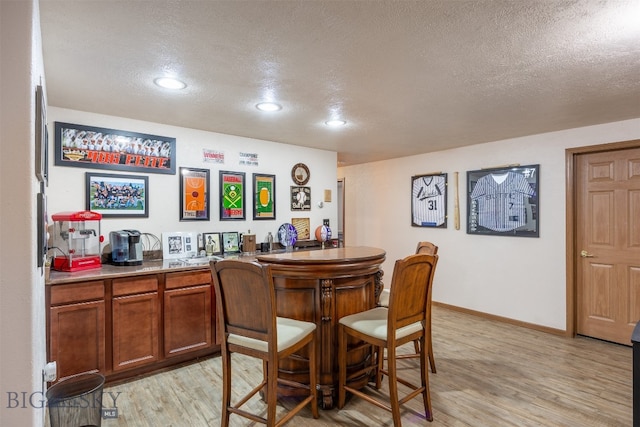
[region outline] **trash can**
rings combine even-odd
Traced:
[[[46,393],[49,415],[50,427],[70,427],[101,426],[102,412],[102,396],[105,377],[98,373],[88,373],[72,376],[60,381],[48,389]]]

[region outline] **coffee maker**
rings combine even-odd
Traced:
[[[110,232],[111,254],[111,261],[113,265],[124,266],[141,265],[143,261],[143,252],[140,232],[136,230],[120,230]]]

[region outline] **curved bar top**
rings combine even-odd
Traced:
[[[322,264],[339,262],[339,264],[353,262],[363,262],[369,260],[379,261],[380,259],[385,257],[386,252],[382,249],[371,247],[356,246],[352,247],[347,247],[305,251],[298,251],[263,254],[255,256],[259,261],[270,262],[274,262],[284,264],[296,264],[303,263]]]
[[[339,318],[375,307],[377,294],[382,287],[382,272],[381,267],[387,255],[383,249],[368,247],[345,247],[319,250],[276,253],[255,256],[258,262],[270,265],[274,282],[278,315],[315,323],[317,327],[318,351],[318,388],[322,396],[322,404],[325,409],[333,407],[336,396],[338,377],[337,333]],[[304,364],[292,360],[280,362],[280,377],[308,384],[308,372]],[[371,363],[370,350],[364,349],[347,361],[349,371],[355,372]],[[285,395],[293,391],[281,386],[278,393]],[[363,387],[367,383],[368,378],[363,376],[360,381]],[[300,354],[303,358],[308,355]]]
[[[358,246],[317,250],[274,253],[256,256],[257,261],[267,264],[271,264],[274,274],[286,270],[287,275],[293,277],[298,276],[309,277],[311,270],[314,278],[337,278],[378,272],[387,253],[382,249],[371,247],[362,247]]]

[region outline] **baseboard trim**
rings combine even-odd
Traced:
[[[521,321],[505,317],[478,311],[434,301],[431,303],[433,305],[455,311],[505,323],[526,328],[561,336],[571,337],[571,334],[567,331],[535,324]]]

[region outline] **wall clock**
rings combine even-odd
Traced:
[[[300,186],[305,185],[309,181],[310,175],[309,169],[306,165],[302,163],[297,163],[299,164],[294,165],[292,169],[291,174],[293,180],[296,184]]]

